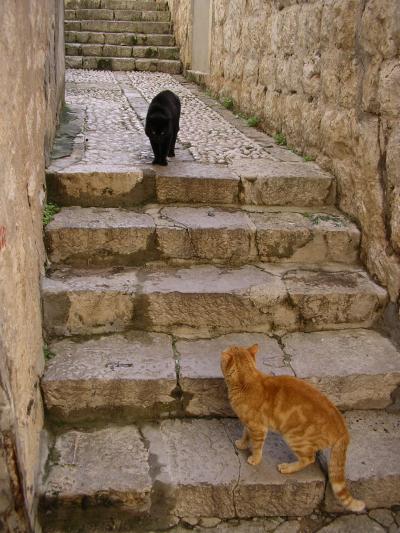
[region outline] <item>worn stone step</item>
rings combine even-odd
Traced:
[[[331,203],[330,196],[334,183],[333,178],[326,173],[310,168],[307,164],[277,163],[269,161],[264,167],[264,180],[267,184],[268,194],[258,195],[258,181],[248,181],[246,171],[237,169],[243,177],[230,166],[185,162],[174,163],[170,162],[167,167],[153,167],[133,168],[120,166],[86,165],[76,164],[60,170],[53,166],[47,170],[47,187],[49,199],[57,204],[66,206],[77,205],[84,207],[96,206],[101,207],[126,207],[152,200],[162,203],[200,203],[212,205],[241,203],[271,206],[284,205],[301,206],[319,206]]]
[[[228,416],[232,414],[226,394],[226,390],[219,364],[219,354],[230,345],[248,346],[258,342],[260,348],[257,357],[257,366],[263,372],[278,375],[291,375],[304,379],[314,385],[325,394],[342,410],[357,409],[384,409],[393,403],[392,394],[400,384],[400,353],[390,341],[377,332],[363,329],[288,334],[276,340],[265,335],[244,333],[223,335],[212,339],[178,340],[175,345],[179,363],[179,382],[186,401],[185,412],[190,416]]]
[[[145,516],[151,515],[158,518],[158,527],[165,528],[184,517],[248,518],[262,516],[302,516],[311,514],[323,501],[327,483],[318,464],[311,465],[298,473],[286,476],[277,472],[277,464],[296,460],[285,443],[277,434],[270,432],[264,446],[263,461],[256,468],[247,463],[248,451],[237,451],[233,442],[242,433],[239,421],[232,419],[202,419],[198,420],[166,420],[156,424],[145,424],[138,430],[135,426],[115,427],[89,432],[69,431],[58,436],[50,450],[45,476],[40,491],[40,513],[47,527],[54,524],[71,528],[98,525],[103,529],[117,522],[122,529],[135,527],[135,517],[142,516],[140,531],[147,531]],[[398,460],[398,443],[400,439],[399,416],[378,411],[354,411],[346,414],[351,436],[346,472],[351,491],[357,497],[365,500],[369,509],[398,505],[400,493],[400,464]],[[330,488],[327,487],[325,505],[331,510]]]
[[[53,342],[49,347],[51,357],[41,382],[45,405],[52,419],[71,424],[96,420],[159,418],[168,415],[197,417],[216,416],[232,416],[220,367],[220,353],[230,345],[247,346],[258,343],[257,367],[267,374],[297,376],[313,384],[326,395],[341,409],[382,409],[391,405],[393,392],[400,383],[400,353],[389,340],[370,330],[356,329],[354,330],[288,334],[278,340],[266,335],[243,333],[225,335],[211,339],[184,340],[163,334],[132,331],[123,335],[113,334],[88,340],[68,339]],[[179,375],[179,390],[176,382]]]
[[[312,465],[302,472],[287,477],[277,471],[276,464],[295,459],[280,436],[270,433],[265,446],[263,463],[256,467],[248,465],[245,452],[237,452],[233,443],[240,433],[240,424],[234,419],[210,420],[167,420],[157,424],[146,424],[138,431],[135,426],[114,427],[89,433],[73,431],[58,436],[51,451],[47,468],[49,472],[41,490],[40,509],[47,523],[67,523],[71,527],[77,522],[81,528],[90,520],[98,520],[102,527],[113,519],[117,519],[120,526],[126,526],[126,522],[141,513],[151,514],[167,524],[172,517],[178,519],[187,516],[231,518],[276,515],[303,516],[311,513],[324,498],[325,478],[318,465]]]
[[[157,10],[168,10],[168,5],[166,1],[154,0],[65,0],[65,9],[103,9],[120,10],[118,9],[127,10],[125,9],[131,10],[142,11],[148,10],[152,11]]]
[[[400,418],[398,413],[386,413],[382,411],[352,411],[345,414],[346,421],[351,435],[351,440],[347,456],[346,476],[350,490],[355,497],[365,501],[367,509],[380,508],[389,508],[400,503],[400,468],[399,453],[400,431]],[[332,494],[331,488],[327,487],[324,506],[328,512],[344,512]],[[325,458],[330,455],[326,453]]]
[[[380,317],[387,301],[386,291],[371,281],[364,271],[351,266],[333,265],[317,268],[295,265],[260,264],[238,268],[218,267],[205,265],[180,268],[162,266],[109,270],[93,273],[65,268],[57,270],[43,280],[44,327],[49,335],[80,335],[122,331],[132,328],[171,333],[186,336],[214,336],[219,333],[239,332],[243,331],[284,333],[297,330],[312,331],[343,328],[369,327]]]
[[[131,33],[128,32],[120,33],[87,32],[86,31],[65,31],[65,42],[68,44],[78,43],[87,44],[103,44],[110,45],[139,46],[175,46],[175,39],[173,35],[167,34],[153,34]]]
[[[163,72],[171,74],[177,74],[181,72],[181,61],[152,58],[153,59],[141,58],[116,57],[70,56],[66,56],[65,61],[66,67],[70,68],[100,70],[129,71],[134,71]]]
[[[153,58],[179,60],[179,49],[176,47],[163,47],[141,46],[112,45],[102,44],[85,44],[75,43],[69,44],[67,43],[65,47],[67,57],[68,56],[101,56],[111,58],[133,57],[136,58]]]
[[[243,264],[260,261],[317,263],[334,262],[351,263],[357,261],[360,236],[359,230],[341,214],[333,210],[307,212],[285,208],[281,210],[260,208],[254,210],[201,207],[164,206],[156,205],[137,211],[112,208],[87,208],[75,207],[63,208],[46,227],[45,234],[49,259],[54,264],[67,264],[75,266],[98,265],[137,265],[152,259],[185,261],[190,262],[209,262],[217,264]]]
[[[65,20],[105,20],[128,21],[147,21],[170,22],[170,15],[169,11],[154,10],[152,11],[148,10],[140,11],[142,10],[124,9],[120,10],[104,9],[65,9]]]
[[[49,352],[53,358],[47,364],[46,373],[41,382],[47,409],[53,420],[64,421],[97,421],[103,418],[110,420],[132,420],[144,418],[151,419],[176,414],[181,410],[177,395],[177,380],[175,366],[175,357],[171,336],[163,334],[133,331],[128,333],[81,341],[65,339],[49,345]]]
[[[172,33],[172,27],[170,22],[135,21],[101,20],[65,20],[65,31],[84,31],[107,32],[125,32],[151,34],[165,34]]]

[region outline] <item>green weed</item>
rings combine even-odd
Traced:
[[[281,146],[287,146],[287,142],[286,138],[284,134],[280,132],[278,132],[274,135],[274,139],[277,144]]]
[[[60,211],[60,207],[53,203],[49,203],[45,205],[43,209],[43,225],[45,226],[50,223],[53,219],[55,214],[59,212]]]
[[[255,127],[259,126],[260,122],[260,118],[255,116],[251,116],[247,119],[247,123],[249,127]]]

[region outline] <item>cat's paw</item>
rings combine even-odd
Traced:
[[[283,474],[287,474],[292,473],[292,465],[289,463],[280,463],[282,464],[278,464],[277,467],[278,471]]]
[[[248,444],[243,442],[240,438],[239,440],[236,440],[235,443],[236,448],[240,450],[246,450],[248,448]]]
[[[171,157],[175,157],[175,152],[173,151],[169,153],[168,156]]]
[[[165,160],[166,161],[162,161],[154,159],[152,162],[153,165],[167,166],[168,164],[169,163]]]
[[[254,466],[259,464],[261,461],[261,457],[253,456],[255,455],[250,455],[247,460],[247,461],[249,464]]]

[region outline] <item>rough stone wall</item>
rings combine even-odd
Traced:
[[[192,45],[192,0],[168,0],[168,3],[171,14],[171,18],[174,25],[174,32],[177,44],[180,48],[180,57],[185,70],[190,68]]]
[[[44,184],[45,155],[49,152],[63,98],[64,82],[63,21],[63,0],[9,0],[0,11],[0,250],[0,530],[16,533],[36,528],[34,493],[39,460],[39,443],[43,420],[43,410],[40,393],[39,378],[44,365],[41,319],[40,276],[43,269],[44,255],[42,240],[42,205],[45,197]]]
[[[213,0],[211,75],[206,82],[217,95],[229,95],[244,112],[261,117],[263,127],[271,133],[279,131],[284,133],[289,145],[306,154],[317,158],[317,162],[337,176],[340,207],[357,220],[362,230],[362,258],[372,275],[389,289],[392,300],[397,300],[400,287],[400,45],[400,0]],[[187,32],[190,0],[170,0],[178,43],[182,48],[182,59],[186,68],[190,68],[190,48],[183,35]]]

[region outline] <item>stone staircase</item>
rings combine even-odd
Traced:
[[[220,351],[230,345],[260,343],[259,368],[268,373],[296,375],[315,384],[344,411],[353,438],[348,456],[347,477],[354,496],[365,499],[369,508],[389,507],[400,503],[399,416],[391,412],[394,393],[400,382],[400,354],[391,341],[375,329],[387,303],[386,291],[373,282],[358,262],[360,230],[335,208],[335,180],[312,163],[252,160],[216,165],[179,160],[165,167],[74,164],[64,168],[53,166],[47,172],[48,199],[63,207],[46,229],[45,240],[51,267],[43,283],[44,324],[52,357],[41,382],[47,414],[49,452],[40,497],[40,509],[44,531],[108,531],[142,531],[164,529],[180,523],[196,524],[199,518],[233,519],[272,516],[305,516],[322,507],[329,512],[341,512],[327,485],[323,461],[288,477],[277,472],[276,463],[294,459],[279,436],[270,433],[264,449],[264,462],[255,468],[246,463],[246,453],[237,451],[232,443],[241,430],[229,406],[219,364]]]
[[[65,0],[65,36],[66,66],[72,68],[124,71],[155,71],[175,74],[181,72],[181,64],[179,58],[179,50],[176,46],[167,2],[156,0]]]

